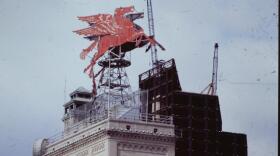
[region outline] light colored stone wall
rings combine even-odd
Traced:
[[[157,133],[159,134],[166,135],[174,136],[174,127],[175,126],[171,125],[156,123],[152,123],[143,121],[135,122],[126,121],[110,120],[109,129],[124,130],[126,130],[126,126],[129,125],[130,127],[130,131],[138,133],[153,133],[155,128],[157,129]]]
[[[91,135],[96,134],[99,132],[103,131],[108,128],[107,127],[106,121],[105,121],[98,123],[91,126],[83,130],[76,133],[66,134],[65,135],[62,139],[52,144],[47,147],[47,152],[45,153],[49,153],[53,151],[64,147],[70,144],[80,140]]]
[[[99,141],[91,144],[89,146],[83,147],[75,151],[65,155],[66,156],[107,156],[108,154],[108,141],[106,140],[101,140],[103,141]]]
[[[173,144],[151,144],[151,142],[121,142],[119,143],[118,144],[118,155],[116,156],[175,156],[174,150],[174,146],[171,145]]]
[[[152,123],[148,123],[141,121],[137,122],[113,120],[105,120],[101,122],[76,133],[70,134],[61,140],[49,145],[48,145],[46,154],[43,156],[58,156],[56,155],[65,156],[175,156],[175,143],[174,126],[170,124]],[[127,129],[127,125],[129,125],[131,129]],[[155,127],[157,130],[156,134],[154,131]]]

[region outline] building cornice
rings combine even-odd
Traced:
[[[106,130],[102,130],[98,132],[91,135],[87,136],[83,138],[68,144],[58,149],[53,148],[51,152],[44,154],[44,156],[56,156],[61,155],[74,151],[91,143],[101,139],[105,137],[107,135]]]

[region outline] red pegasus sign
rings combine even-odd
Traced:
[[[114,15],[108,14],[102,14],[87,16],[78,17],[79,20],[87,22],[90,26],[87,28],[75,31],[74,32],[80,35],[84,35],[89,40],[93,41],[91,45],[88,48],[84,49],[80,55],[81,59],[85,59],[85,58],[97,45],[97,51],[94,55],[92,59],[90,64],[85,68],[84,72],[89,72],[89,76],[93,78],[93,67],[96,63],[98,59],[104,55],[109,50],[115,53],[126,52],[130,51],[136,48],[141,47],[149,43],[149,48],[152,45],[157,45],[163,50],[165,49],[151,36],[147,36],[142,28],[133,22],[134,20],[139,18],[143,18],[143,13],[132,13],[136,11],[133,6],[128,7],[120,8],[115,9]]]

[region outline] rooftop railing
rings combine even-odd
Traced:
[[[82,131],[91,126],[107,119],[112,120],[122,121],[144,123],[142,124],[149,123],[156,123],[160,124],[173,125],[173,118],[170,116],[159,115],[151,114],[142,114],[133,112],[131,113],[126,113],[119,117],[111,114],[105,114],[101,116],[92,116],[85,119],[81,121],[69,128],[64,130],[65,131],[60,132],[55,135],[48,138],[48,142],[50,145],[67,138]]]
[[[153,76],[159,73],[160,70],[158,69],[163,69],[168,68],[175,65],[175,63],[174,59],[170,59],[172,60],[169,60],[161,64],[160,64],[153,68],[139,75],[139,80],[141,81]]]

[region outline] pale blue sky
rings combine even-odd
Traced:
[[[218,93],[222,112],[223,130],[227,131],[247,134],[249,156],[277,156],[277,131],[278,123],[277,119],[278,71],[277,65],[278,61],[278,22],[278,0],[236,0],[232,1],[218,0],[206,0],[202,1],[192,0],[153,0],[154,14],[157,40],[168,50],[158,53],[160,59],[175,58],[182,88],[186,91],[193,92],[199,92],[209,83],[211,79],[213,48],[215,42],[219,42],[219,58]],[[72,32],[87,25],[77,20],[76,16],[89,15],[101,13],[112,13],[116,7],[134,5],[137,11],[146,11],[146,1],[142,0],[16,0],[0,0],[0,95],[0,156],[31,156],[33,140],[50,136],[62,130],[63,125],[61,118],[63,114],[64,92],[65,79],[67,94],[80,86],[90,89],[91,85],[90,79],[82,72],[88,61],[79,60],[79,52],[91,43]],[[144,52],[145,48],[132,51],[132,65],[127,71],[134,91],[138,88],[138,74],[149,69],[150,55]],[[147,30],[147,18],[136,21]]]

